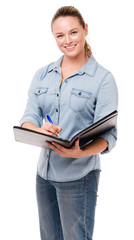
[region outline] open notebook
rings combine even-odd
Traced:
[[[115,111],[109,114],[95,123],[86,128],[78,133],[70,140],[65,139],[58,137],[53,136],[35,131],[17,126],[14,126],[13,128],[15,140],[20,142],[33,145],[44,148],[50,148],[44,143],[47,141],[51,142],[53,141],[58,143],[63,146],[67,148],[70,148],[79,137],[80,141],[80,148],[82,148],[94,139],[99,136],[103,133],[109,130],[115,126],[117,119],[118,112],[115,109]]]

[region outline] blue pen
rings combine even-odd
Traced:
[[[53,124],[53,123],[49,115],[47,114],[46,113],[46,117],[48,121],[52,124]],[[57,133],[57,136],[59,136],[59,133]]]
[[[46,113],[46,117],[48,121],[52,124],[53,124],[53,123],[49,115],[47,114]]]

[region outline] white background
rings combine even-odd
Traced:
[[[89,33],[88,38],[94,55],[98,62],[111,71],[115,77],[119,92],[118,142],[116,148],[109,154],[101,156],[102,171],[99,188],[99,195],[96,214],[96,221],[94,235],[94,240],[129,240],[134,239],[133,225],[134,207],[134,197],[133,190],[134,178],[133,171],[134,165],[133,148],[133,138],[134,134],[133,121],[134,114],[133,99],[134,94],[133,85],[133,80],[134,76],[133,71],[134,42],[133,27],[134,18],[133,11],[133,4],[131,0],[99,0],[87,1],[83,0],[79,1],[73,0],[51,0],[47,1],[43,0],[4,0],[0,5],[0,93],[0,138],[1,142],[0,149],[1,154],[0,165],[0,239],[5,240],[11,239],[18,240],[39,240],[38,216],[36,203],[35,184],[36,167],[40,150],[39,148],[15,142],[12,129],[13,125],[18,125],[20,119],[23,114],[27,98],[27,93],[32,77],[37,69],[49,63],[58,59],[61,55],[57,47],[54,39],[51,33],[50,24],[53,15],[58,8],[65,5],[73,5],[79,9],[89,26]]]

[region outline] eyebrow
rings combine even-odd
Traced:
[[[69,31],[70,32],[76,30],[78,30],[78,28],[74,28]],[[63,34],[63,32],[59,32],[54,34],[57,34],[55,35]]]

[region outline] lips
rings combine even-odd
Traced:
[[[69,50],[73,49],[77,44],[69,46],[64,47]]]

